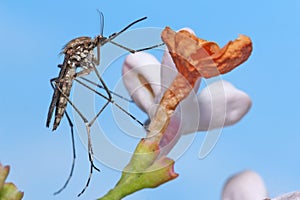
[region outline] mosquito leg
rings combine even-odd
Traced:
[[[65,183],[58,191],[53,194],[56,195],[58,194],[65,189],[69,182],[73,174],[74,169],[75,165],[76,153],[75,148],[74,131],[73,125],[72,121],[67,112],[66,110],[65,112],[71,131],[72,148],[73,152],[73,158],[70,172],[68,177]],[[53,89],[54,90],[55,90],[55,86],[54,83],[57,79],[58,78],[54,78],[50,80],[51,86]]]
[[[94,155],[92,145],[90,130],[90,123],[87,124],[86,125],[85,123],[88,137],[88,153],[90,164],[90,171],[89,176],[87,180],[86,184],[82,191],[77,195],[78,197],[82,195],[85,191],[89,184],[93,173],[93,169],[94,169],[100,172],[100,168],[99,170],[94,164]]]
[[[90,144],[89,147],[91,144],[90,129],[88,120],[84,117],[84,116],[79,110],[73,103],[69,98],[69,97],[66,96],[58,86],[57,88],[61,93],[67,100],[68,102],[79,115],[85,124],[87,129],[88,139],[88,143]],[[89,149],[89,153],[92,153],[91,149],[93,148],[91,146]],[[96,170],[101,171],[98,168],[94,167]],[[94,166],[94,165],[92,162],[91,164]],[[105,97],[104,94],[103,97]]]
[[[97,47],[97,56],[94,61],[94,62],[96,65],[97,67],[100,63],[100,48],[101,44],[98,44]]]
[[[90,165],[90,173],[86,184],[82,191],[76,196],[79,197],[84,193],[88,186],[90,182],[93,171],[93,167],[94,166]]]
[[[50,79],[50,83],[52,88],[55,89],[55,87],[53,83],[54,82],[58,79],[57,77],[55,78]]]
[[[144,18],[141,18],[131,23],[124,28],[120,31],[116,33],[111,34],[108,39],[112,40],[117,37],[117,36],[121,34],[129,28],[135,24],[148,18],[146,17],[142,17]],[[103,42],[106,43],[106,41]]]
[[[114,39],[125,31],[132,26],[137,23],[146,19],[147,19],[147,17],[143,17],[131,23],[124,28],[120,31],[112,34],[105,40],[100,43],[97,48],[98,54],[98,58],[100,58],[99,54],[100,52],[100,46],[104,45],[105,43],[110,42],[115,45],[128,51],[132,53],[133,53],[137,52],[151,49],[164,45],[164,43],[156,45],[149,47],[136,50],[128,48],[113,41],[113,39]],[[96,64],[99,65],[99,62]]]
[[[90,130],[89,122],[88,121],[75,105],[73,103],[69,98],[69,97],[64,94],[61,89],[62,88],[56,87],[67,100],[68,102],[79,115],[85,124],[87,132],[88,140],[88,152],[90,164],[91,168],[96,170],[99,171],[101,171],[94,165],[93,158],[93,151],[91,139]],[[89,182],[91,178],[91,174],[90,174],[88,179],[88,183]],[[86,185],[84,189],[80,194],[81,195],[83,193],[87,186]],[[94,171],[92,170],[91,170],[91,173]]]
[[[77,79],[74,80],[80,84],[93,92],[98,95],[102,97],[108,101],[108,102],[113,104],[114,105],[126,114],[128,115],[135,121],[143,127],[145,127],[144,124],[135,117],[130,113],[123,108],[113,100],[111,99],[110,99],[101,93],[92,88],[88,85]]]
[[[104,105],[96,115],[89,123],[89,124],[87,125],[91,127],[92,125],[98,117],[107,106],[110,103],[116,104],[115,103],[112,99],[111,95],[108,91],[109,97],[107,97],[94,89],[89,86],[81,81],[77,79],[74,80],[76,81],[83,86],[87,88],[95,93],[99,95],[105,99],[106,99],[106,103]],[[103,86],[105,90],[107,89],[109,91],[107,87],[102,79],[99,80],[102,80],[104,84]]]
[[[87,187],[88,187],[92,176],[93,170],[94,169],[100,171],[99,169],[94,166],[93,161],[93,152],[91,140],[90,135],[90,128],[93,124],[94,122],[97,118],[99,116],[109,103],[109,101],[106,102],[106,103],[101,109],[98,113],[92,120],[89,124],[86,124],[86,126],[88,134],[88,141],[89,157],[90,163],[91,163],[89,176],[85,186],[82,191],[78,194],[78,197],[82,195],[85,191]]]
[[[112,97],[110,91],[105,83],[101,77],[97,69],[94,65],[92,65],[97,76],[105,90],[108,96],[109,97],[106,97],[100,93],[96,91],[92,88],[86,85],[87,84],[82,84],[85,86],[89,89],[93,91],[97,94],[103,97],[108,101],[105,105],[104,108],[107,106],[108,102],[112,103],[113,104],[119,108],[121,110],[128,115],[134,120],[138,123],[143,127],[144,127],[143,123],[141,122],[135,117],[127,111],[124,109],[114,101],[113,102]],[[102,108],[91,122],[95,123],[94,122],[100,114],[102,112]],[[74,79],[76,80],[79,82],[81,82],[77,80],[78,79]]]
[[[110,102],[108,100],[96,115],[90,122],[89,125],[92,126],[95,121],[107,106]]]
[[[145,128],[146,128],[144,124],[145,123],[143,123],[140,121],[130,113],[127,111],[122,107],[120,105],[113,101],[114,102],[110,102],[113,104],[122,111],[126,114],[128,115],[135,121],[140,125]]]
[[[69,98],[70,97],[66,96],[58,85],[56,85],[56,87],[64,97],[77,113],[81,118],[82,119],[84,123],[88,123],[88,120],[86,118],[73,103]]]
[[[131,53],[134,53],[142,51],[148,50],[159,47],[160,46],[164,45],[164,43],[159,44],[148,47],[135,50],[124,46],[115,42],[111,40],[109,42],[115,45],[128,51]]]
[[[135,50],[133,51],[138,52],[148,50],[159,47],[164,45],[166,43],[162,43],[148,47],[143,48]]]
[[[93,71],[93,68],[88,68],[84,69],[78,72],[74,75],[74,78],[80,77],[90,74],[91,71]]]
[[[117,93],[110,90],[109,91],[110,93],[118,97],[119,98],[129,102],[131,103],[135,102],[131,99],[129,99]],[[103,86],[92,81],[84,77],[80,77],[80,79],[81,79],[101,89],[105,89],[104,88]]]
[[[100,46],[102,45],[98,44],[97,47],[97,56],[93,58],[93,62],[90,69],[94,71],[95,71],[97,77],[101,83],[108,96],[109,100],[110,102],[112,98],[110,91],[104,81],[101,77],[100,74],[95,66],[99,65],[100,61]]]
[[[94,123],[99,116],[108,105],[110,103],[114,104],[116,106],[124,112],[128,114],[131,118],[138,122],[142,127],[143,125],[143,123],[138,120],[124,109],[112,100],[112,98],[109,92],[108,91],[109,96],[110,97],[107,97],[100,93],[81,81],[77,79],[75,79],[75,81],[92,91],[99,95],[107,100],[105,104],[104,105],[92,120],[87,124],[86,124],[88,135],[88,141],[89,155],[90,163],[93,164],[93,152],[91,140],[90,135],[90,128]],[[88,187],[92,176],[93,170],[94,168],[97,169],[95,166],[91,165],[90,172],[87,182],[85,186],[82,191],[78,194],[78,197],[82,195],[85,191],[87,187]],[[104,82],[100,76],[98,76],[98,77],[103,85],[103,86],[105,90],[109,91],[107,87]],[[96,74],[97,74],[96,68],[95,70]]]
[[[67,118],[69,125],[71,129],[72,148],[73,152],[73,159],[71,169],[68,177],[65,183],[59,190],[54,193],[54,195],[57,195],[58,194],[66,188],[73,174],[74,169],[75,165],[76,154],[75,147],[74,133],[73,128],[73,124],[71,120],[71,119],[66,111],[65,110],[65,114]]]
[[[97,69],[94,65],[92,65],[94,72],[95,70],[96,75],[100,81],[102,85],[104,88],[104,89],[106,92],[108,96],[109,101],[112,101],[112,97],[110,92],[107,86],[104,81],[101,77],[100,74]]]
[[[124,109],[114,101],[113,102],[112,97],[110,93],[108,88],[103,80],[100,75],[96,67],[93,65],[94,70],[98,78],[106,91],[108,95],[108,99],[110,100],[107,100],[116,106],[121,110],[128,115],[134,120],[138,123],[143,127],[144,127],[143,123],[141,122],[131,114],[127,111]],[[99,93],[98,91],[97,95]]]

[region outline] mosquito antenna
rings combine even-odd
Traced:
[[[104,24],[104,17],[103,13],[99,10],[97,9],[98,14],[99,12],[100,20],[100,35],[103,36]]]

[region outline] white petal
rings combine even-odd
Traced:
[[[145,112],[149,113],[154,103],[154,98],[159,94],[161,89],[160,78],[160,70],[161,66],[155,57],[150,54],[143,52],[139,52],[137,53],[128,55],[125,60],[122,71],[123,77],[123,81],[125,86],[129,92],[132,98],[139,107]]]
[[[247,170],[237,174],[230,178],[225,185],[223,189],[222,198],[222,200],[262,200],[266,198],[267,196],[267,191],[265,187],[264,183],[261,177],[256,173],[252,171]]]
[[[181,124],[185,127],[182,127],[184,134],[193,133],[197,131],[203,131],[211,130],[216,128],[220,128],[231,125],[237,122],[247,113],[250,108],[252,103],[250,98],[247,94],[242,91],[237,89],[233,85],[226,81],[222,80],[223,81],[217,81],[209,85],[202,90],[198,97],[182,103],[182,120],[185,121]],[[194,126],[190,126],[191,123],[196,123],[193,120],[198,122],[197,130],[196,131]]]
[[[300,198],[300,191],[296,191],[298,192],[293,192],[285,194],[279,197],[273,198],[270,200],[299,200]]]

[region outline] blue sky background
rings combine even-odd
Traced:
[[[283,1],[260,1],[256,0],[244,2],[235,0],[219,1],[122,1],[118,2],[106,1],[37,1],[33,0],[21,1],[1,1],[0,3],[0,47],[1,70],[0,87],[1,91],[0,102],[0,162],[6,165],[11,165],[11,172],[8,179],[13,182],[25,193],[24,200],[45,199],[94,199],[103,195],[114,186],[120,176],[120,172],[97,163],[103,172],[94,174],[90,186],[81,198],[75,197],[84,185],[88,174],[89,165],[86,151],[76,133],[77,155],[77,163],[73,177],[67,189],[58,196],[51,195],[65,182],[71,162],[71,150],[69,129],[65,119],[55,134],[45,127],[46,113],[53,93],[48,80],[58,75],[57,64],[62,62],[62,58],[57,55],[64,44],[75,37],[84,35],[95,36],[99,31],[99,19],[96,9],[101,10],[105,16],[105,35],[109,35],[136,19],[145,16],[150,18],[134,27],[163,27],[167,25],[176,30],[185,27],[191,27],[199,37],[215,41],[222,45],[235,38],[240,32],[252,38],[254,46],[253,54],[247,62],[231,73],[223,76],[224,80],[228,80],[251,96],[253,105],[247,116],[236,125],[224,129],[221,137],[211,154],[203,160],[199,160],[198,153],[205,134],[199,132],[192,145],[182,157],[175,163],[175,171],[181,175],[175,180],[167,183],[158,188],[140,191],[126,198],[127,200],[146,199],[220,199],[222,187],[227,178],[231,175],[245,169],[256,170],[263,178],[271,196],[300,189],[299,173],[300,161],[299,154],[300,92],[299,65],[298,61],[300,38],[300,1],[295,0]],[[111,74],[120,74],[121,66],[117,64],[109,74],[104,75],[105,80],[111,81]],[[117,137],[123,133],[116,128],[111,128],[112,136]],[[113,123],[107,111],[101,118],[108,123]],[[145,116],[136,111],[143,121]]]

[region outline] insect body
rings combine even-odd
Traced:
[[[65,112],[72,85],[75,78],[83,75],[88,73],[93,70],[94,65],[99,63],[95,63],[94,49],[97,45],[98,42],[88,37],[80,37],[70,41],[64,48],[62,53],[65,54],[65,58],[63,64],[58,66],[61,68],[58,78],[52,79],[54,81],[55,89],[52,100],[49,110],[47,119],[46,126],[49,127],[53,113],[55,107],[55,117],[53,125],[53,131],[58,127],[63,116]],[[76,73],[77,68],[83,68],[80,72]]]
[[[85,123],[88,137],[88,149],[90,164],[90,174],[86,185],[82,191],[78,196],[82,194],[89,184],[93,170],[93,169],[100,170],[94,166],[93,159],[93,152],[90,134],[90,128],[101,113],[109,103],[112,103],[140,124],[143,125],[142,123],[116,103],[114,101],[110,91],[101,77],[96,67],[100,62],[100,47],[109,42],[132,53],[133,53],[150,49],[163,45],[161,44],[136,50],[123,46],[113,41],[113,39],[136,23],[147,18],[145,17],[133,22],[120,31],[111,35],[107,38],[102,35],[103,29],[103,15],[100,13],[102,25],[100,34],[94,38],[88,37],[79,37],[72,40],[65,45],[61,53],[65,55],[63,64],[59,65],[61,69],[58,77],[51,80],[51,84],[54,90],[54,92],[47,116],[46,125],[48,128],[50,125],[54,110],[55,110],[53,126],[53,130],[56,130],[59,125],[61,120],[65,114],[71,128],[73,151],[73,161],[69,177],[62,188],[54,194],[60,193],[67,185],[72,175],[76,156],[75,151],[73,128],[73,124],[66,110],[68,102]],[[75,81],[92,91],[106,99],[107,101],[93,119],[89,121],[72,102],[69,98],[73,82]],[[107,96],[100,93],[86,84],[83,80],[93,84],[99,85],[88,80],[84,76],[94,71],[101,84],[100,87],[106,90]],[[97,47],[97,53],[95,57],[94,50]]]

